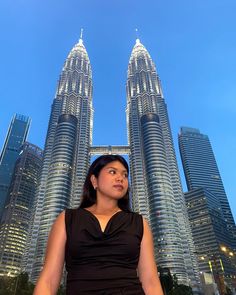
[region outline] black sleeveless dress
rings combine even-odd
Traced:
[[[136,272],[140,251],[140,245],[143,233],[143,223],[142,216],[136,213],[120,211],[111,217],[103,233],[98,220],[92,213],[85,209],[80,208],[78,209],[67,209],[65,213],[65,218],[67,238],[65,252],[65,256],[67,275],[67,280],[66,295],[87,295],[91,294],[102,295],[117,295],[121,294],[128,295],[145,295]]]

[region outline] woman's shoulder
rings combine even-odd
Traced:
[[[133,228],[136,234],[139,233],[140,239],[141,241],[143,234],[143,230],[144,226],[143,223],[143,216],[138,212],[130,211],[126,214],[129,214],[130,218],[128,219],[130,223],[131,228]]]
[[[80,207],[75,207],[77,208],[65,208],[64,213],[66,214],[64,215],[69,214],[78,214],[81,209]]]
[[[134,216],[141,218],[143,218],[142,214],[141,214],[138,212],[132,211],[127,212],[131,214]]]
[[[79,209],[77,208],[65,208],[65,210],[63,212],[66,214],[71,214],[77,210]]]
[[[79,208],[67,208],[62,212],[64,212],[65,218],[65,220],[66,224],[70,223],[75,219],[77,218],[80,211]]]
[[[135,220],[139,223],[140,223],[144,224],[143,223],[144,218],[143,218],[142,214],[138,213],[140,212],[130,211],[123,211],[129,216],[130,220]]]
[[[149,227],[149,222],[147,218],[140,213],[138,212],[130,211],[129,213],[133,215],[135,219],[139,220],[142,224],[142,227]]]

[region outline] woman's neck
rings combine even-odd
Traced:
[[[101,202],[97,202],[97,203],[90,207],[91,212],[95,214],[96,215],[112,215],[119,211],[121,209],[118,206],[117,202],[107,202],[105,203]]]

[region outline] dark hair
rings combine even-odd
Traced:
[[[93,186],[90,179],[93,174],[96,178],[99,176],[101,169],[109,163],[114,161],[118,161],[126,168],[127,172],[129,172],[129,168],[127,163],[125,159],[121,156],[117,155],[103,155],[99,157],[91,164],[91,165],[88,171],[84,184],[83,188],[82,199],[79,207],[84,208],[89,207],[95,204],[97,199],[96,195],[96,191]],[[130,211],[129,196],[129,189],[128,189],[124,197],[118,200],[118,204],[119,208],[125,211]]]

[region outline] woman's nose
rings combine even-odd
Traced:
[[[120,182],[123,182],[123,177],[124,179],[123,175],[119,174],[117,174],[117,176],[116,180]]]

